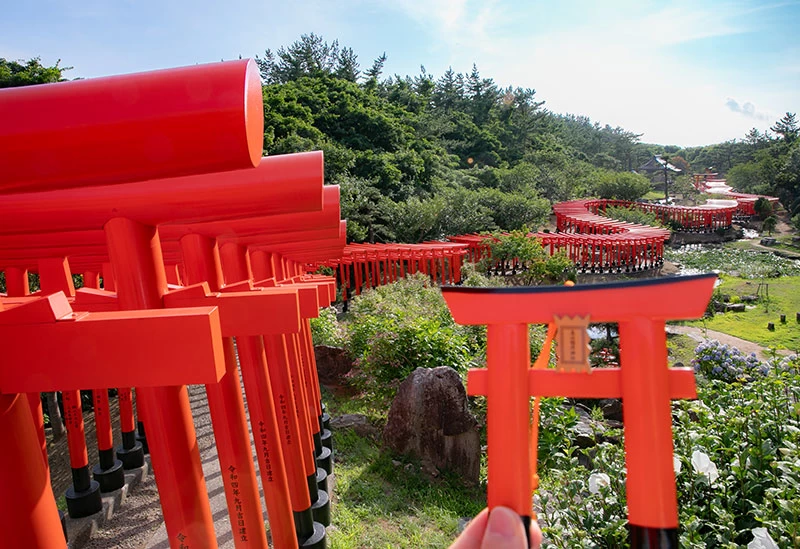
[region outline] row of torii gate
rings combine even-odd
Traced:
[[[73,483],[65,495],[70,517],[88,516],[102,509],[101,493],[120,489],[127,469],[142,467],[145,450],[150,454],[171,547],[217,547],[217,539],[185,385],[205,385],[221,469],[231,534],[236,547],[269,547],[255,464],[257,462],[274,547],[325,547],[330,514],[327,479],[332,470],[331,438],[320,397],[309,320],[335,299],[334,279],[306,274],[303,265],[341,255],[346,240],[337,187],[323,187],[323,156],[316,152],[262,158],[263,104],[258,68],[252,59],[146,73],[0,90],[0,268],[4,271],[7,290],[0,302],[0,546],[15,548],[65,548],[66,534],[50,485],[40,392],[62,391]],[[87,456],[79,390],[92,389],[99,456]],[[118,388],[122,446],[114,449],[107,388]],[[39,273],[40,290],[30,292],[28,272]],[[83,274],[83,289],[74,288],[72,274]]]
[[[531,233],[551,255],[562,250],[582,273],[630,273],[655,269],[663,265],[665,245],[672,232],[668,229],[616,220],[605,216],[608,207],[634,208],[652,213],[663,223],[680,232],[710,233],[731,228],[735,216],[750,216],[755,214],[753,206],[758,196],[730,192],[732,200],[709,200],[707,204],[693,207],[652,204],[610,199],[583,199],[558,203],[553,206],[556,222],[556,232]],[[392,282],[408,273],[423,272],[440,284],[459,284],[462,263],[465,259],[475,263],[490,255],[491,234],[469,234],[448,237],[448,242],[428,242],[421,244],[350,244],[345,247],[342,257],[319,263],[337,270],[338,283],[342,290],[342,298],[346,300],[351,293],[357,295],[364,289]],[[710,186],[708,192],[721,192],[719,187]],[[772,203],[778,199],[767,197]]]
[[[355,291],[420,271],[447,285],[444,295],[457,323],[488,325],[487,368],[469,372],[469,393],[488,395],[489,506],[508,505],[526,522],[530,522],[536,440],[528,407],[532,396],[622,397],[625,402],[626,482],[632,547],[677,547],[677,521],[669,400],[695,396],[693,371],[666,368],[664,321],[702,315],[713,287],[714,276],[568,288],[459,288],[461,260],[477,250],[473,240],[405,245],[345,245],[345,224],[340,220],[338,187],[324,187],[321,152],[262,158],[263,106],[257,67],[251,60],[0,91],[0,264],[6,276],[7,293],[0,297],[0,524],[2,545],[15,548],[64,548],[66,541],[50,484],[39,392],[63,392],[73,484],[66,494],[69,512],[76,517],[96,511],[99,492],[119,489],[119,470],[140,466],[145,445],[149,449],[171,548],[216,547],[217,541],[185,385],[205,385],[235,547],[268,547],[253,454],[254,449],[274,548],[325,547],[330,508],[326,479],[332,468],[330,436],[316,372],[309,320],[335,299],[334,279],[307,273],[320,264],[370,266],[354,270]],[[575,261],[642,268],[660,261],[661,235],[595,215],[584,202],[583,212],[556,205],[560,226],[589,229],[541,236],[552,249],[566,245]],[[619,323],[623,363],[637,366],[592,373],[585,358],[585,327],[589,320]],[[529,323],[558,325],[560,354],[569,365],[554,371],[530,368]],[[79,391],[93,388],[99,452],[97,466],[89,469]],[[123,446],[113,449],[107,388],[118,388]],[[617,251],[597,255],[582,243],[617,238]],[[27,284],[29,271],[38,272],[41,289],[34,293]],[[83,274],[84,288],[74,288],[72,273]]]

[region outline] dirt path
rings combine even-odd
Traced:
[[[679,326],[671,325],[667,327],[667,332],[673,334],[681,334],[686,335],[699,342],[715,340],[727,345],[738,348],[743,354],[748,355],[754,352],[758,359],[764,361],[772,357],[772,351],[756,343],[749,341],[724,333],[712,330],[705,330],[701,328],[692,326]],[[785,356],[793,354],[787,350],[778,350],[777,354]]]

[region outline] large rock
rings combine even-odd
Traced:
[[[353,369],[353,362],[344,349],[337,347],[322,345],[318,345],[314,347],[319,380],[322,385],[336,387],[348,384],[345,376]]]
[[[480,455],[480,443],[476,419],[468,412],[466,393],[459,375],[452,368],[439,367],[434,369],[418,368],[401,384],[391,407],[383,436],[386,446],[397,453],[409,455],[419,459],[424,463],[431,464],[438,470],[449,469],[458,473],[466,483],[476,484],[479,479]]]

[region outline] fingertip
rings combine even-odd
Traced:
[[[485,534],[481,548],[523,549],[528,545],[523,523],[518,514],[514,511],[506,507],[495,507],[489,515]]]
[[[540,527],[536,521],[532,521],[532,522],[529,528],[530,542],[530,549],[540,549],[543,541],[543,536]]]

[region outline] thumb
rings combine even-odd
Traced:
[[[506,507],[496,507],[490,512],[485,534],[481,545],[481,549],[528,549],[528,543],[523,523],[518,514]]]

